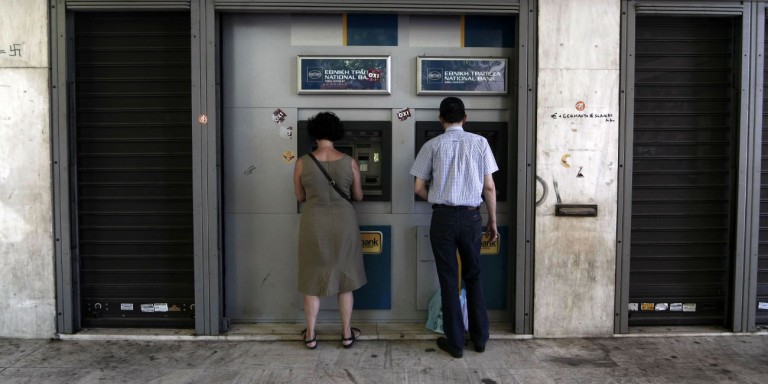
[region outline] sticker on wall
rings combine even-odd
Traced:
[[[560,161],[562,166],[563,166],[566,168],[570,168],[571,166],[569,163],[569,158],[572,156],[568,153],[567,153],[562,156]]]
[[[641,303],[641,310],[644,311],[653,311],[654,309],[654,303]]]
[[[279,126],[280,132],[280,137],[286,139],[292,139],[293,137],[293,127],[289,126],[287,127],[283,126]]]
[[[668,303],[656,303],[655,306],[655,311],[667,311],[669,307]]]
[[[411,117],[411,112],[409,108],[404,108],[397,112],[397,116],[400,121],[404,121]]]
[[[696,312],[696,304],[694,303],[683,303],[682,311],[685,312]]]
[[[681,303],[671,303],[669,309],[671,311],[679,312],[683,310],[683,304]]]
[[[282,158],[285,163],[289,163],[293,161],[294,160],[296,156],[294,152],[289,150],[286,150],[282,152]]]
[[[368,70],[368,74],[367,76],[369,81],[374,82],[380,82],[382,79],[382,69],[378,68],[369,68]]]
[[[583,101],[577,101],[575,105],[576,110],[579,111],[583,111],[586,107],[586,103]]]
[[[132,311],[134,310],[134,306],[133,303],[121,303],[120,306],[120,310],[123,311]]]
[[[758,305],[758,309],[761,310],[768,310],[768,302],[759,302]]]
[[[198,118],[198,122],[203,125],[206,125],[208,121],[208,116],[205,114],[201,114]]]
[[[273,121],[278,124],[282,123],[284,122],[287,115],[284,111],[279,108],[273,112]]]
[[[157,312],[168,312],[168,304],[166,303],[154,303],[154,311]]]
[[[155,307],[154,304],[140,304],[141,312],[146,312],[148,313],[153,312],[155,311]]]
[[[629,303],[628,306],[628,310],[632,312],[635,312],[639,310],[639,303]]]

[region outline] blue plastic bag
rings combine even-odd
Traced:
[[[443,318],[440,289],[438,289],[429,301],[428,308],[428,318],[426,324],[426,328],[437,333],[444,334],[443,325]],[[463,319],[465,332],[468,331],[468,319],[466,297],[466,291],[462,288],[459,296]]]

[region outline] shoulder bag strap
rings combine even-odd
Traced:
[[[350,201],[350,197],[345,193],[341,189],[331,177],[320,163],[312,153],[309,153],[308,156],[316,163],[318,167],[326,178],[328,179],[329,183],[345,200]]]

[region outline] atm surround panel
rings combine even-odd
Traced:
[[[391,134],[391,121],[343,121],[345,136],[333,144],[336,149],[356,159],[360,167],[361,175],[361,182],[364,194],[364,201],[391,201],[391,159],[392,155]],[[299,156],[306,154],[316,147],[313,141],[306,131],[307,120],[298,121],[297,146]]]

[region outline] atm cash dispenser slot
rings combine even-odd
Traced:
[[[360,168],[362,186],[364,194],[364,201],[390,201],[390,195],[391,139],[391,123],[387,121],[342,121],[345,132],[344,138],[334,143],[336,149],[356,159]],[[307,121],[299,121],[298,128],[298,149],[300,156],[314,150],[315,144],[306,132]]]

